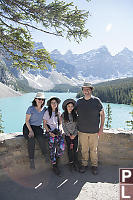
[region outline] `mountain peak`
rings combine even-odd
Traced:
[[[120,52],[127,53],[133,53],[133,52],[126,47]]]
[[[73,54],[71,50],[69,50],[64,54],[67,55],[72,55]]]
[[[126,46],[122,51],[117,54],[118,55],[131,56],[133,57],[133,51],[129,50]]]
[[[40,49],[44,49],[43,43],[41,42],[35,42],[34,44],[34,48],[35,50]]]
[[[90,55],[93,56],[100,53],[100,54],[107,55],[111,55],[106,46],[101,46],[101,47],[97,49],[93,49],[85,53],[86,55]]]
[[[56,50],[51,51],[51,54],[57,55],[61,55],[61,53],[57,50],[59,49],[54,49]]]
[[[109,52],[106,46],[102,46],[97,50],[103,53],[109,53]]]

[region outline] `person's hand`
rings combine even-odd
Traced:
[[[30,138],[34,137],[34,132],[33,131],[29,131],[28,137]]]
[[[74,135],[70,135],[70,139],[72,140],[76,137]]]
[[[100,128],[98,134],[99,137],[102,133],[103,135],[103,128]]]
[[[49,133],[51,137],[55,137],[55,134],[51,132],[49,132]]]

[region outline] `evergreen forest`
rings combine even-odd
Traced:
[[[102,102],[109,103],[126,104],[131,104],[131,94],[133,90],[133,78],[126,78],[124,79],[119,79],[111,81],[101,83],[94,85],[95,88],[93,92],[93,95],[98,97],[100,98]],[[84,95],[83,94],[81,90],[77,95],[76,97],[79,98]]]

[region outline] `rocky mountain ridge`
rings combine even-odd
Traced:
[[[6,69],[5,71],[11,74],[12,79],[15,83],[15,79],[20,80],[29,84],[29,86],[38,89],[47,91],[55,87],[60,84],[67,84],[73,86],[79,86],[86,80],[90,81],[93,83],[102,82],[102,81],[114,79],[126,77],[133,77],[133,51],[131,51],[127,48],[125,48],[120,52],[114,56],[111,55],[107,48],[104,46],[97,49],[94,49],[82,54],[74,54],[69,49],[64,55],[60,53],[57,49],[51,52],[51,57],[56,63],[56,69],[52,69],[49,65],[47,70],[42,71],[40,70],[31,70],[31,69],[24,73],[16,69],[11,67],[11,62],[7,61],[2,59],[0,67],[0,81],[3,82],[3,77],[2,73],[4,73],[3,66],[3,62],[5,61],[6,65],[4,69]],[[35,49],[39,49],[44,48],[42,43],[35,43]],[[6,82],[3,84],[7,84]]]

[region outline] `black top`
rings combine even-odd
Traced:
[[[78,129],[80,132],[87,133],[98,133],[99,129],[100,117],[100,112],[103,108],[102,104],[99,98],[92,96],[91,97],[89,100],[85,100],[84,97],[80,98],[77,102],[77,106],[78,122]]]

